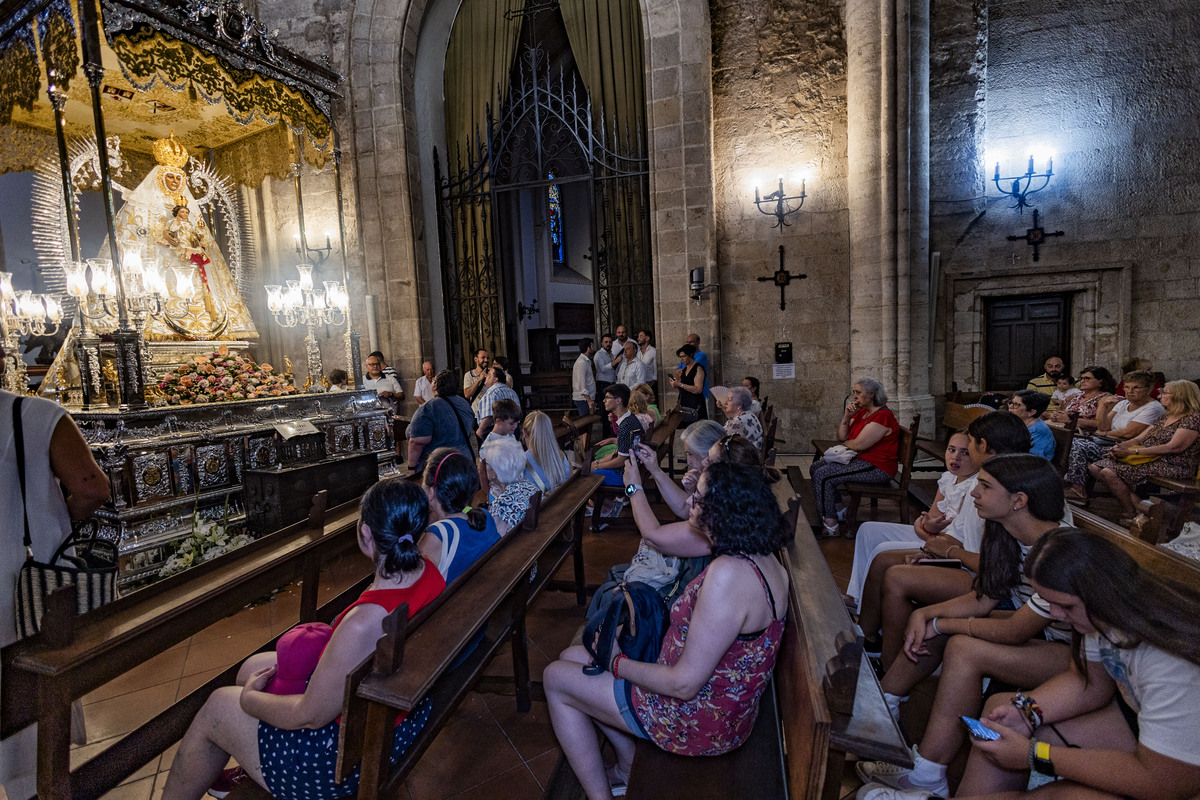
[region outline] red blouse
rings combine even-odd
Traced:
[[[856,438],[867,425],[873,422],[883,425],[889,429],[881,440],[865,451],[859,453],[858,457],[893,477],[898,471],[898,438],[899,424],[891,410],[885,406],[869,413],[866,409],[860,409],[850,420],[848,441]]]

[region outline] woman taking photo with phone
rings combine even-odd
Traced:
[[[1200,654],[1200,594],[1195,589],[1167,581],[1143,569],[1119,546],[1097,535],[1064,528],[1045,536],[1030,552],[1025,569],[1034,588],[1049,604],[1055,617],[1070,624],[1075,631],[1070,669],[1020,696],[998,695],[989,701],[983,724],[1000,735],[996,741],[973,740],[973,749],[957,797],[1018,798],[1064,798],[1158,800],[1185,800],[1200,792]],[[899,793],[877,787],[858,795],[869,800],[924,797],[927,793]],[[1030,767],[1039,772],[1062,780],[1025,793]]]

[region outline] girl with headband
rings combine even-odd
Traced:
[[[435,565],[449,585],[501,538],[495,522],[486,509],[472,507],[473,499],[481,488],[475,463],[453,448],[439,448],[432,453],[427,460],[422,482],[429,502],[431,524],[419,542],[421,553]]]

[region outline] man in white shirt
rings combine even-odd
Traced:
[[[584,338],[579,341],[580,356],[576,359],[572,369],[572,398],[579,416],[585,416],[593,411],[595,407],[594,399],[596,392],[596,384],[592,357],[595,352],[592,338]]]
[[[466,373],[463,378],[463,397],[472,405],[473,409],[477,409],[478,403],[482,396],[488,372],[488,368],[490,361],[490,355],[487,350],[481,348],[476,351],[474,358],[475,369]]]
[[[636,343],[632,341],[627,341],[622,359],[617,370],[617,382],[623,384],[631,389],[646,382],[645,369],[643,363],[638,357],[638,349]]]
[[[422,376],[417,379],[414,389],[414,398],[420,406],[433,399],[434,395],[432,382],[435,374],[433,364],[429,360],[422,363]]]
[[[619,325],[616,329],[616,337],[609,349],[614,360],[622,356],[626,343],[630,341],[628,337],[626,325]]]
[[[605,389],[610,385],[616,382],[616,376],[613,364],[613,355],[612,350],[613,338],[611,334],[604,334],[601,338],[601,347],[594,355],[593,360],[595,367],[596,395],[597,403],[600,404]]]
[[[382,366],[380,371],[383,376],[392,378],[398,386],[402,387],[396,394],[395,400],[404,400],[405,396],[399,376],[396,370],[388,365],[382,352],[377,350],[368,355],[368,359],[373,358],[378,358]]]
[[[396,401],[404,399],[404,391],[395,377],[383,373],[384,363],[382,357],[373,354],[366,360],[366,368],[367,374],[364,378],[363,383],[365,389],[376,391],[379,397],[386,401],[386,405],[393,406]]]
[[[657,366],[656,349],[651,343],[651,335],[649,330],[643,329],[638,331],[637,336],[638,352],[637,356],[643,366],[645,381],[656,388],[657,376]]]

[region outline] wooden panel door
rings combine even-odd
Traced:
[[[985,353],[985,390],[1014,390],[1024,388],[1028,380],[1042,373],[1045,360],[1051,355],[1059,355],[1065,358],[1069,355],[1071,294],[1067,293],[995,298],[986,300]]]

